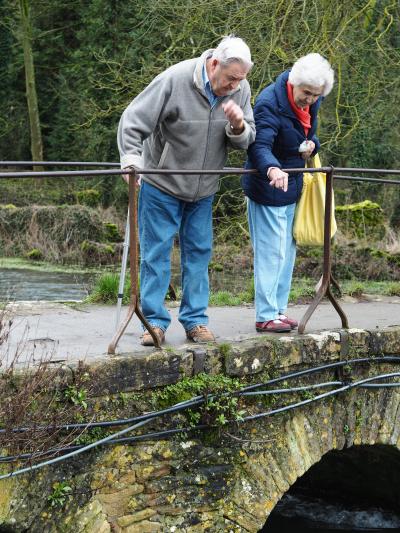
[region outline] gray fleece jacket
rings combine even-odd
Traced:
[[[176,169],[221,169],[225,165],[228,147],[245,150],[255,139],[255,128],[253,114],[250,102],[250,87],[246,80],[241,81],[239,87],[231,95],[221,98],[212,110],[203,86],[202,69],[206,59],[212,54],[212,50],[207,50],[201,57],[181,62],[169,68],[156,77],[126,108],[120,120],[118,131],[118,144],[121,160],[121,167]],[[218,175],[183,175],[178,173],[171,175],[161,175],[147,174],[141,176],[143,180],[165,192],[185,201],[195,201],[213,194],[218,190]],[[245,129],[240,135],[234,135],[226,118],[221,103],[230,99],[234,100],[244,111]]]

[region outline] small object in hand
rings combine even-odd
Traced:
[[[300,145],[298,150],[300,153],[307,152],[309,150],[311,141],[305,140]]]

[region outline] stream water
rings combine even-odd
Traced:
[[[65,300],[81,300],[87,296],[88,292],[88,287],[94,275],[88,274],[69,273],[61,272],[47,272],[25,269],[0,269],[0,300],[13,301],[21,301],[44,300],[48,301]]]
[[[55,301],[60,300],[67,301],[82,300],[87,296],[95,274],[39,271],[37,270],[0,268],[0,301],[29,301],[36,300]],[[227,290],[236,291],[245,290],[249,282],[249,276],[246,277],[224,272],[210,272],[210,286],[213,291]],[[180,286],[180,279],[179,266],[174,265],[172,272],[172,282],[175,288]]]
[[[386,510],[372,506],[347,505],[342,502],[327,501],[320,498],[297,494],[286,494],[277,505],[261,532],[270,533],[302,533],[321,532],[326,533],[335,532],[350,533],[355,532],[400,531],[400,514],[390,510]]]

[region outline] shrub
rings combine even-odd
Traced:
[[[103,222],[104,232],[104,236],[105,240],[112,242],[121,242],[123,239],[120,233],[116,224],[109,222],[105,222],[104,224]]]
[[[85,205],[89,207],[96,207],[99,205],[101,198],[101,193],[94,189],[88,189],[79,191],[74,194],[78,203]]]
[[[96,264],[106,264],[112,262],[109,260],[113,259],[116,252],[116,248],[110,244],[106,244],[88,240],[81,242],[80,249],[83,255],[84,262],[89,265]]]
[[[43,259],[43,254],[39,249],[35,248],[33,248],[26,253],[26,256],[29,260],[38,261]]]

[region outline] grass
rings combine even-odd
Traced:
[[[294,303],[300,303],[311,300],[315,293],[315,289],[316,281],[308,278],[301,278],[297,279],[293,279],[291,289],[289,296],[289,302]]]
[[[244,304],[248,304],[254,301],[254,296],[249,292],[242,292],[235,295],[227,291],[218,291],[216,292],[211,292],[209,302],[209,306],[239,306]]]
[[[339,283],[343,295],[359,298],[365,295],[400,296],[400,282],[345,280]],[[85,301],[87,303],[115,304],[117,300],[119,281],[119,274],[115,273],[103,273],[96,281],[91,293]],[[254,302],[254,289],[251,283],[248,290],[236,294],[229,291],[223,290],[210,293],[209,306],[237,306],[249,304]],[[306,303],[311,301],[315,294],[315,289],[316,281],[309,278],[293,278],[289,301],[291,303]],[[130,281],[127,276],[125,284],[123,302],[126,305],[129,301],[129,295]],[[179,297],[180,290],[176,288]]]
[[[343,295],[355,297],[361,297],[366,294],[372,295],[393,296],[400,296],[400,282],[372,281],[345,280],[339,284]],[[85,302],[92,303],[114,304],[117,300],[119,280],[119,275],[115,273],[104,273],[97,279],[91,293]],[[236,294],[229,291],[222,290],[211,293],[209,302],[210,306],[238,306],[248,304],[254,302],[254,289],[252,284],[247,291],[239,292]],[[295,278],[293,280],[289,300],[292,303],[301,303],[308,302],[314,297],[316,281],[309,278]],[[129,303],[129,291],[130,283],[128,278],[125,283],[123,303]],[[180,292],[178,288],[178,297]]]
[[[349,280],[351,281],[345,281],[340,284],[344,294],[352,296],[357,296],[363,294],[377,295],[388,296],[400,296],[400,282],[376,281],[365,281],[367,282],[357,281],[356,282]]]
[[[117,303],[119,283],[119,274],[115,273],[103,273],[96,281],[92,291],[86,299],[84,303],[92,303],[113,304]],[[124,289],[123,303],[125,304],[129,302],[129,295],[130,281],[128,277],[126,277]]]
[[[387,296],[400,296],[400,282],[382,281],[370,281],[348,280],[338,281],[343,295],[350,296],[356,298],[360,298],[364,295]],[[293,280],[289,301],[292,303],[300,303],[304,301],[308,301],[314,296],[316,281],[308,278],[299,278]]]
[[[104,272],[104,268],[82,268],[78,266],[57,265],[55,264],[42,261],[29,261],[28,259],[18,258],[5,258],[0,257],[0,268],[5,269],[24,269],[45,272],[53,272],[80,273],[99,273]]]

